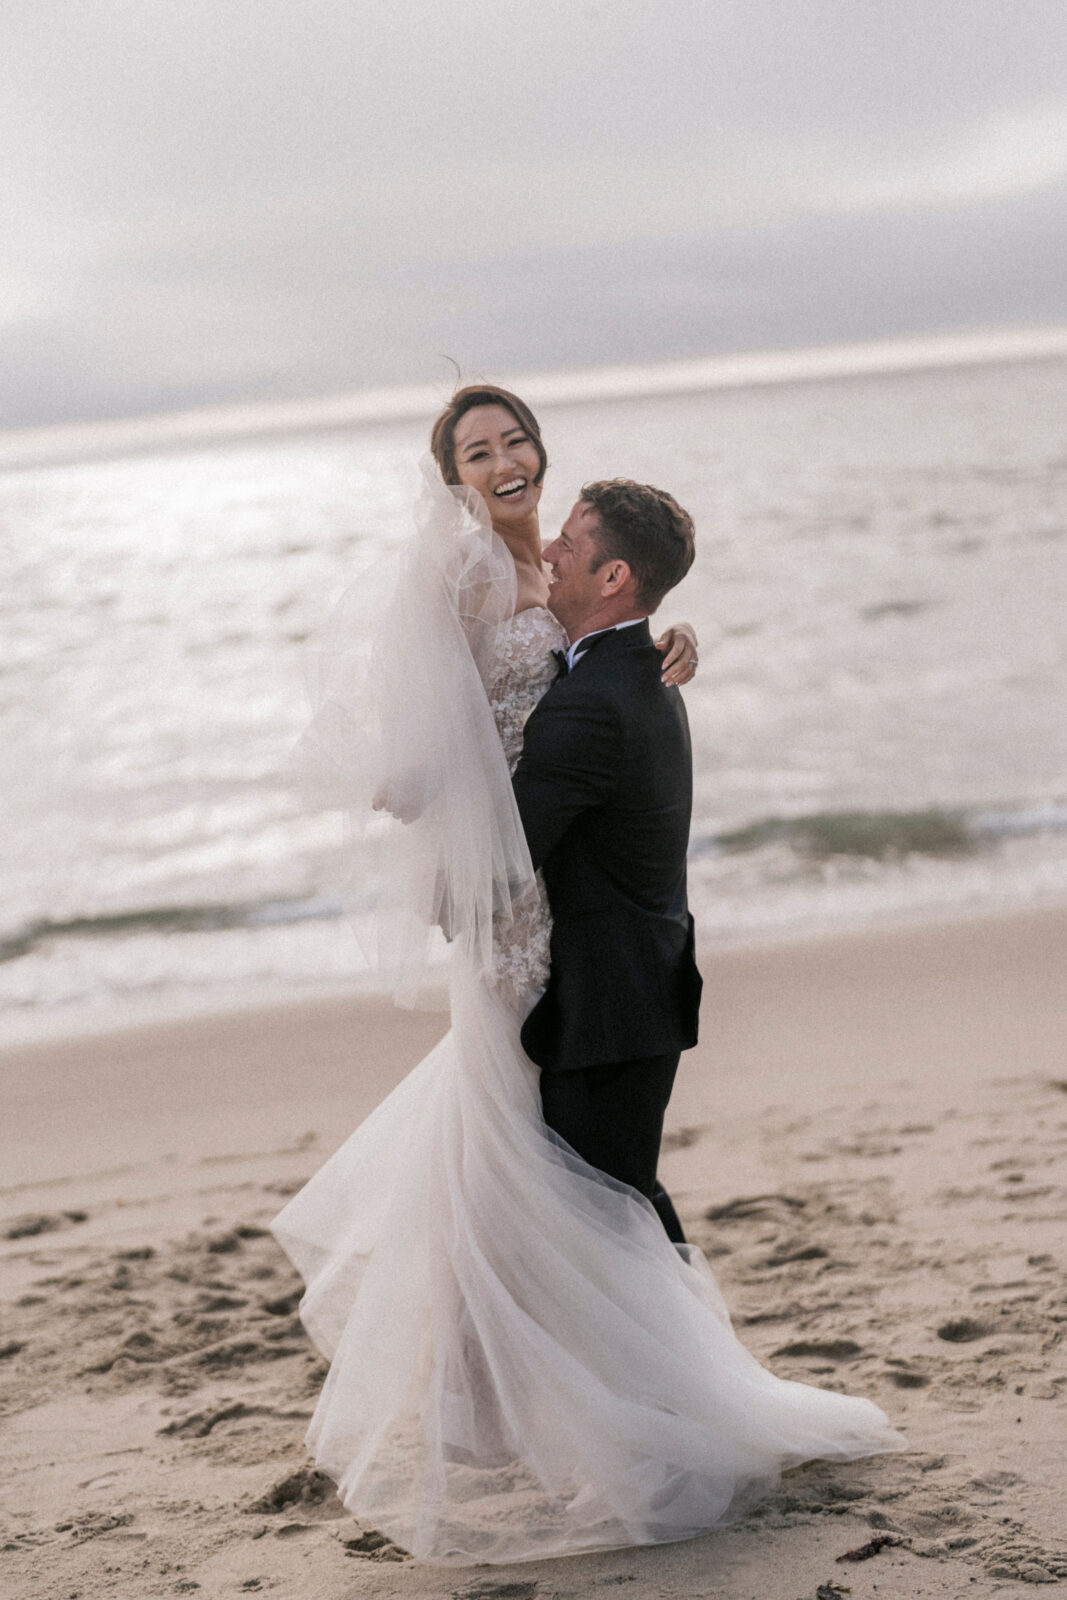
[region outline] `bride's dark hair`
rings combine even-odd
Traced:
[[[532,440],[540,460],[540,466],[534,482],[540,486],[548,464],[547,454],[542,442],[540,427],[532,411],[519,397],[503,388],[489,384],[467,386],[457,390],[435,421],[431,432],[430,447],[445,484],[456,484],[460,481],[455,458],[454,434],[457,423],[469,410],[481,405],[499,405],[510,411]]]

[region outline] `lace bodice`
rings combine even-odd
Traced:
[[[555,679],[559,667],[552,651],[566,648],[568,640],[563,628],[547,609],[538,607],[517,612],[498,626],[485,678],[488,698],[509,768],[513,772],[521,755],[525,720]],[[520,1005],[545,986],[548,977],[551,922],[543,883],[538,873],[536,891],[513,905],[513,919],[499,925],[495,940],[496,986]]]
[[[552,651],[567,648],[567,636],[556,618],[544,607],[524,609],[507,619],[496,628],[495,647],[486,675],[486,690],[510,771],[514,771],[521,751],[524,725],[529,714],[556,677],[557,663]]]

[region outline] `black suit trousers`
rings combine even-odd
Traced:
[[[633,1187],[652,1202],[672,1242],[685,1243],[685,1235],[666,1190],[658,1183],[656,1175],[664,1116],[680,1059],[679,1052],[565,1071],[541,1071],[541,1096],[546,1123],[592,1166]]]

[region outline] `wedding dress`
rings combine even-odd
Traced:
[[[776,1378],[737,1341],[712,1275],[698,1249],[672,1246],[649,1202],[588,1165],[543,1124],[538,1070],[520,1048],[519,1023],[546,980],[550,921],[539,881],[510,864],[511,912],[495,901],[490,958],[453,932],[450,1030],[281,1212],[272,1229],[307,1283],[300,1316],[331,1366],[309,1429],[308,1446],[352,1513],[422,1559],[451,1563],[504,1562],[689,1538],[735,1515],[786,1468],[811,1458],[849,1460],[899,1448],[902,1441],[873,1403]],[[524,719],[556,675],[552,651],[567,642],[551,613],[537,608],[489,620],[477,648],[482,698],[490,709],[503,776],[519,757]],[[484,555],[507,561],[469,501]],[[455,884],[443,897],[454,914]]]

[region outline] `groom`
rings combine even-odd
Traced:
[[[540,1069],[545,1120],[589,1163],[649,1197],[674,1242],[684,1242],[684,1232],[656,1172],[663,1121],[681,1051],[696,1044],[701,979],[695,964],[693,926],[686,899],[686,859],[691,807],[691,751],[685,710],[679,691],[661,682],[661,660],[645,620],[693,563],[694,533],[691,517],[665,492],[625,480],[589,483],[544,558],[553,572],[549,606],[572,640],[558,679],[529,717],[513,787],[535,867],[542,868],[553,918],[550,983],[521,1029],[523,1048]]]

